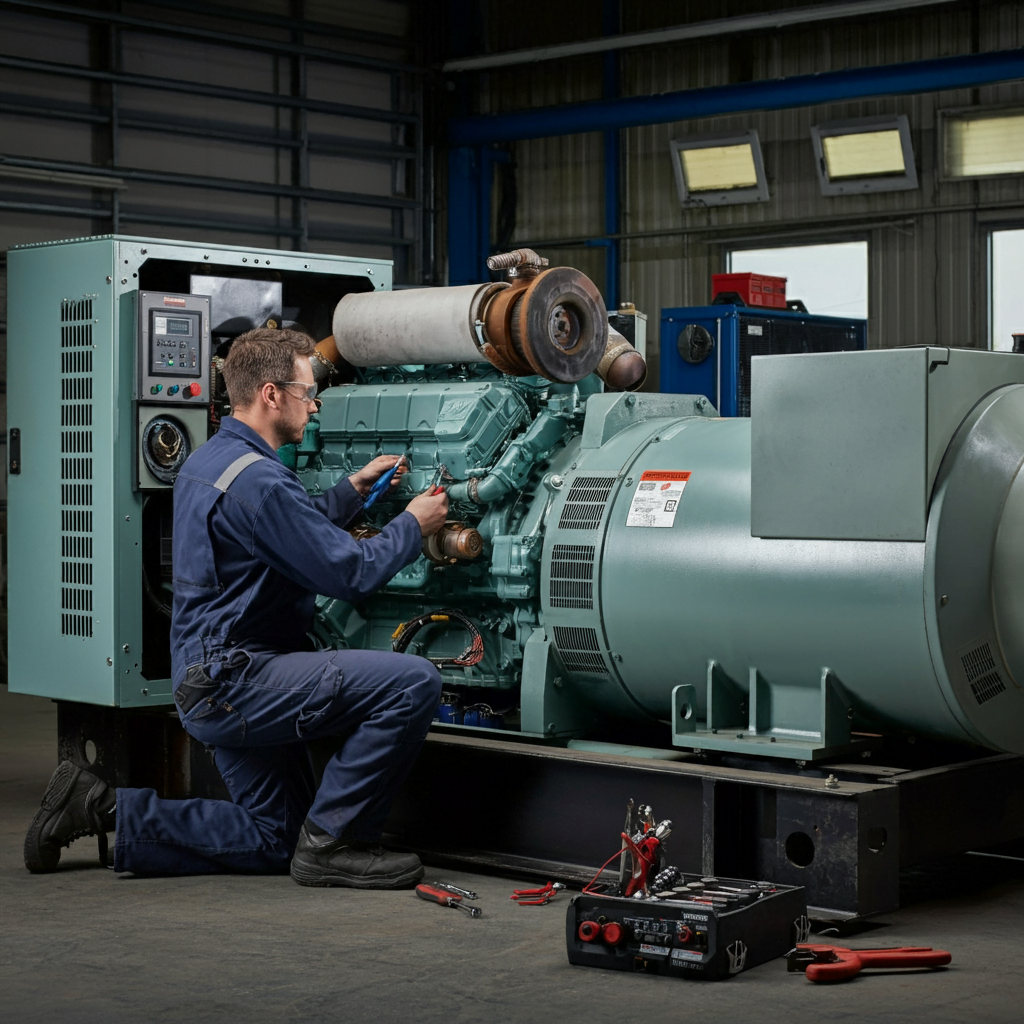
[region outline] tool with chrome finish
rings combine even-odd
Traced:
[[[619,870],[619,894],[625,893],[627,870],[627,866],[629,862],[629,850],[627,845],[626,836],[633,833],[633,819],[634,799],[628,798],[626,810],[626,814],[622,837]]]
[[[474,917],[480,917],[482,912],[479,908],[466,906],[462,901],[462,897],[430,885],[422,883],[416,886],[416,892],[419,897],[427,901],[434,902],[440,905],[462,909]]]
[[[444,463],[438,465],[427,489],[431,495],[435,495],[447,489],[447,485],[454,482],[454,478],[450,475]]]
[[[434,887],[444,890],[450,893],[467,899],[474,900],[478,899],[478,893],[470,891],[446,882],[437,881],[432,883]]]
[[[951,963],[951,954],[946,951],[923,947],[874,948],[857,950],[825,944],[799,944],[786,955],[788,971],[793,972],[804,970],[808,979],[814,982],[834,982],[850,979],[866,968],[937,968]]]

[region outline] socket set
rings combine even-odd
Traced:
[[[728,977],[785,954],[797,944],[806,941],[810,931],[804,888],[763,882],[685,874],[671,868],[671,885],[647,895],[641,891],[630,897],[585,892],[575,897],[567,908],[566,939],[568,958],[571,964],[625,971],[642,971],[688,978],[718,979]]]

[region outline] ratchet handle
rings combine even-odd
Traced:
[[[416,892],[419,897],[425,900],[437,903],[444,906],[452,905],[461,902],[461,897],[424,883],[416,885]]]
[[[482,911],[478,908],[469,906],[464,903],[461,896],[453,894],[426,883],[416,885],[416,894],[423,899],[441,905],[463,910],[473,917],[481,917]]]

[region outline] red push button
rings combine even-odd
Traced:
[[[610,922],[603,925],[602,930],[602,939],[610,945],[618,945],[624,940],[624,931],[622,925],[617,922]]]
[[[184,387],[182,393],[184,399],[200,396],[202,390],[201,385],[197,382],[192,382]]]
[[[582,941],[587,942],[595,941],[601,935],[601,925],[594,921],[585,920],[579,925],[577,934]]]

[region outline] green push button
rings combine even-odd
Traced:
[[[161,384],[157,384],[150,387],[151,394],[159,394],[163,390],[163,386]]]

